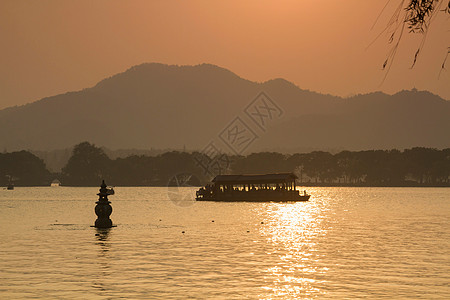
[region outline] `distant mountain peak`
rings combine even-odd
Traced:
[[[283,78],[275,78],[266,81],[262,83],[265,84],[271,84],[282,85],[288,87],[286,86],[292,87],[299,88],[298,86],[291,82]]]
[[[447,101],[447,99],[444,99],[438,95],[437,95],[425,90],[419,90],[415,88],[411,89],[413,90],[402,90],[392,95],[395,97],[399,96],[402,97],[406,96],[423,97],[429,97],[434,99],[437,100]]]
[[[143,83],[147,81],[153,81],[156,79],[166,78],[170,80],[191,80],[195,79],[202,80],[234,80],[249,81],[239,76],[228,69],[211,64],[206,63],[195,65],[171,65],[159,63],[144,63],[142,64],[133,66],[125,71],[104,79],[94,86],[94,88],[102,88],[109,87],[116,84],[120,81],[131,81]]]

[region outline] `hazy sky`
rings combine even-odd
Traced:
[[[450,44],[449,16],[441,15],[433,23],[417,65],[414,69],[409,69],[421,36],[407,35],[402,42],[392,69],[383,84],[384,71],[380,70],[390,48],[387,35],[383,35],[371,47],[367,48],[384,28],[400,0],[393,0],[374,28],[372,26],[387,0],[335,0],[211,1],[171,1],[167,0],[153,1],[76,0],[71,1],[51,0],[36,1],[0,0],[0,108],[32,102],[44,97],[92,86],[102,79],[144,62],[157,62],[182,65],[187,64],[212,63],[228,69],[247,79],[259,81],[282,77],[305,89],[344,96],[380,90],[390,93],[413,88],[429,90],[450,100],[450,58],[447,64],[449,71],[439,74],[440,67]]]

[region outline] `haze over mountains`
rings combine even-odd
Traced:
[[[46,150],[69,148],[83,140],[113,149],[139,149],[162,148],[201,150],[212,140],[217,140],[218,135],[238,116],[260,137],[248,147],[247,152],[266,150],[291,152],[296,151],[343,149],[349,150],[407,148],[418,146],[442,148],[450,147],[450,102],[428,92],[403,91],[391,96],[381,93],[374,93],[343,98],[306,91],[283,79],[276,79],[261,83],[246,80],[227,70],[213,65],[178,66],[153,63],[140,65],[101,81],[94,87],[46,98],[24,106],[8,108],[0,111],[0,148],[10,151],[23,149]],[[281,116],[271,120],[269,126],[263,130],[249,119],[244,110],[263,90],[283,112]]]

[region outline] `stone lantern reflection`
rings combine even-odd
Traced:
[[[112,208],[110,204],[111,203],[108,199],[108,194],[109,196],[107,185],[106,185],[104,180],[103,180],[98,194],[99,198],[97,202],[96,201],[95,214],[97,215],[97,219],[95,222],[95,226],[93,227],[100,228],[109,228],[113,227],[112,222],[113,221],[109,218],[112,212]]]

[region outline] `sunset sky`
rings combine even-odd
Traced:
[[[32,102],[44,97],[93,86],[102,79],[144,62],[158,62],[177,65],[209,63],[224,67],[249,80],[260,81],[281,77],[293,82],[301,88],[335,95],[346,96],[380,90],[389,93],[414,88],[431,91],[450,101],[450,61],[446,63],[449,71],[438,73],[450,43],[449,16],[438,16],[431,27],[423,50],[415,67],[410,69],[418,45],[421,39],[421,35],[405,35],[391,70],[383,83],[385,73],[381,68],[389,50],[388,35],[383,35],[369,47],[371,43],[383,30],[400,0],[391,3],[373,28],[374,23],[388,0],[336,0],[210,1],[111,1],[80,0],[74,1],[35,1],[1,0],[0,5],[0,108]]]

